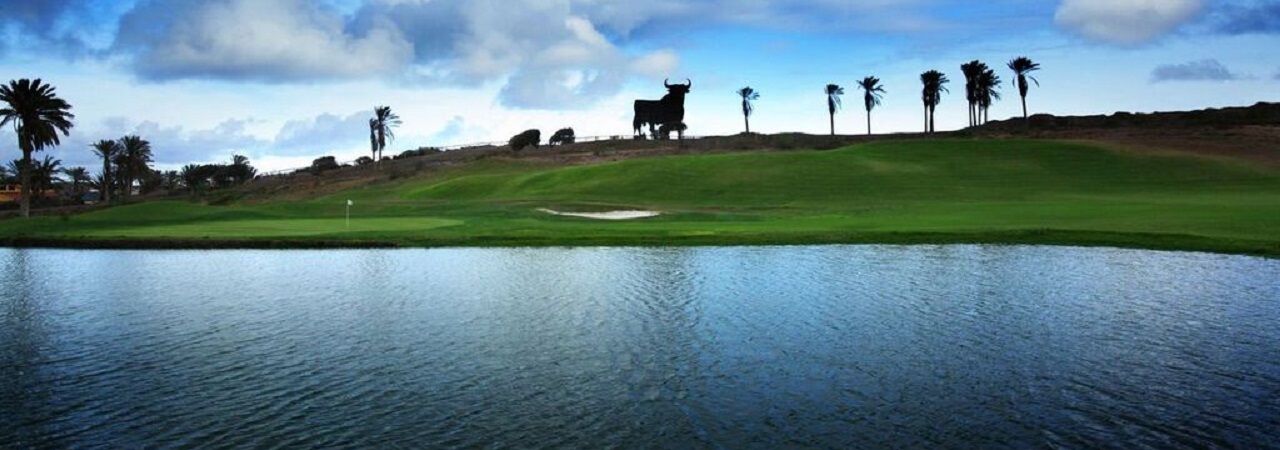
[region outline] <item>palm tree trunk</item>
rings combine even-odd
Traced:
[[[1026,101],[1025,96],[1021,96],[1022,110],[1023,108],[1024,118],[1024,122],[1027,122],[1029,125],[1029,117],[1027,111]]]
[[[30,212],[31,188],[31,150],[27,149],[23,144],[23,152],[22,167],[19,168],[20,172],[20,217],[24,218],[29,217]]]
[[[746,134],[750,134],[749,122],[749,118],[745,113],[744,115],[744,120],[745,132]]]
[[[871,113],[869,109],[867,112],[867,133],[869,137],[872,134],[871,129]]]
[[[104,156],[104,166],[101,190],[102,200],[105,203],[110,204],[110,191],[111,183],[109,159]]]
[[[127,201],[132,195],[132,190],[133,178],[132,169],[126,167],[121,170],[120,176],[121,190],[121,199]]]
[[[834,130],[834,115],[832,112],[830,115],[829,113],[830,121],[830,130],[831,130],[830,134],[833,136],[835,135]]]

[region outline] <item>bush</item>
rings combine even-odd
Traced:
[[[337,162],[335,156],[324,156],[314,160],[311,166],[311,172],[314,174],[318,174],[325,171],[337,169],[340,167]]]
[[[570,144],[574,143],[576,139],[574,131],[572,128],[564,128],[555,132],[548,142],[548,144],[553,146],[557,145]]]
[[[517,152],[526,147],[531,145],[535,148],[539,148],[540,138],[541,135],[539,130],[535,129],[531,129],[514,136],[509,140],[509,145],[512,150]]]

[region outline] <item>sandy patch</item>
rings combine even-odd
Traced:
[[[589,213],[562,212],[540,207],[539,211],[554,215],[569,216],[586,218],[604,220],[626,220],[653,217],[660,215],[660,212],[652,211],[636,210],[614,211]]]

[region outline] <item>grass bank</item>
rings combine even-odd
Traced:
[[[303,200],[262,200],[217,206],[180,201],[149,202],[79,215],[0,221],[0,239],[12,244],[127,247],[131,246],[212,247],[364,246],[681,245],[853,243],[1007,243],[1091,245],[1206,251],[1280,256],[1280,170],[1224,157],[1125,152],[1082,143],[1029,140],[945,139],[878,142],[825,151],[753,152],[665,156],[570,166],[534,159],[490,159]],[[539,207],[562,211],[661,210],[661,217],[616,222],[545,214]],[[347,199],[355,201],[349,228],[344,216]]]

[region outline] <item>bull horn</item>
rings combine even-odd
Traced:
[[[691,80],[687,78],[686,81],[687,81],[686,88],[691,88],[692,84]]]
[[[671,86],[669,82],[669,79],[664,79],[664,86],[668,88],[672,87]]]

